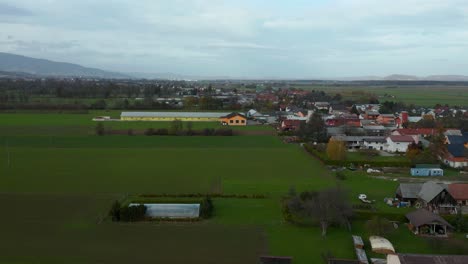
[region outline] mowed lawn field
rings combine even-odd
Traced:
[[[354,222],[352,232],[342,228],[331,227],[325,240],[317,227],[298,227],[284,222],[281,211],[281,198],[293,185],[297,191],[317,190],[338,185],[349,190],[351,201],[356,202],[358,193],[367,193],[370,199],[377,200],[379,209],[389,211],[382,203],[383,198],[393,195],[397,182],[369,178],[366,174],[348,173],[345,181],[337,181],[326,168],[296,145],[287,145],[275,136],[197,137],[145,136],[99,136],[71,132],[66,134],[48,133],[36,135],[30,133],[9,134],[0,131],[0,205],[4,212],[0,218],[0,263],[234,263],[256,263],[260,254],[293,256],[295,264],[320,263],[322,254],[330,253],[339,258],[355,258],[350,235],[356,233],[368,236],[363,222]],[[266,199],[215,198],[214,218],[196,223],[114,223],[105,218],[112,202],[128,195],[148,194],[221,193],[226,194],[264,194]],[[399,252],[431,253],[427,242],[413,236],[402,226],[390,238]],[[30,127],[73,127],[74,114],[19,114],[31,119]],[[16,128],[29,122],[18,119],[18,114],[0,114],[0,127]],[[89,127],[89,122],[79,117],[77,124]],[[458,253],[442,248],[441,253]]]

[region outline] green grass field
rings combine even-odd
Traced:
[[[338,184],[349,191],[351,201],[357,204],[357,194],[364,193],[377,201],[376,207],[387,212],[405,213],[383,205],[383,198],[394,194],[397,182],[375,179],[359,172],[347,172],[347,180],[339,181],[322,165],[298,146],[284,144],[275,136],[194,137],[98,136],[84,134],[80,132],[36,134],[32,132],[17,134],[0,131],[0,204],[5,212],[0,219],[1,248],[0,263],[221,263],[256,263],[259,254],[289,255],[294,257],[294,264],[319,263],[323,253],[330,252],[340,258],[354,258],[350,235],[355,233],[367,235],[363,222],[354,222],[352,232],[336,227],[330,228],[327,238],[323,240],[317,227],[299,227],[283,222],[280,199],[292,185],[299,191],[318,190]],[[255,199],[215,198],[214,218],[196,223],[112,223],[105,217],[113,201],[129,195],[146,194],[210,193],[214,192],[229,194],[265,194],[267,199]],[[71,127],[76,123],[88,128],[90,121],[81,115],[65,114],[24,114],[0,114],[0,126],[14,130],[26,124],[33,128],[42,127]],[[428,245],[412,235],[402,226],[391,238],[395,246],[403,252],[425,253],[430,251]],[[451,253],[449,249],[441,249],[442,253]]]
[[[91,111],[88,113],[60,113],[56,112],[44,113],[33,113],[26,111],[20,111],[13,113],[0,112],[0,136],[65,136],[88,135],[94,135],[97,122],[91,120],[97,116],[109,116],[119,119],[121,111],[114,111]],[[110,122],[103,122],[107,129],[120,130],[145,130],[149,128],[171,128],[171,122],[128,122],[112,121]],[[192,122],[193,129],[198,130],[209,128],[225,128],[218,122]],[[236,131],[273,131],[272,127],[268,126],[240,126],[236,127],[229,127]],[[183,123],[185,129],[187,124]]]
[[[355,91],[376,94],[380,102],[389,101],[395,101],[418,105],[420,106],[433,107],[437,104],[456,106],[468,106],[468,86],[442,86],[434,85],[426,86],[422,85],[394,86],[389,87],[383,86],[327,86],[295,85],[296,88],[324,91],[325,92],[333,95],[339,92],[344,98],[358,100],[362,95]],[[387,94],[387,98],[383,96]]]

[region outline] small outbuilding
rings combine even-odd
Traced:
[[[409,227],[415,234],[419,235],[446,236],[447,234],[447,230],[453,228],[444,218],[425,209],[420,209],[406,214],[406,217],[409,221]]]
[[[443,176],[444,174],[443,168],[442,170],[440,167],[440,165],[426,164],[419,164],[412,168],[410,170],[411,176]]]
[[[423,184],[421,183],[400,183],[400,184],[396,191],[396,196],[399,200],[413,204],[419,199],[418,195],[421,189]]]

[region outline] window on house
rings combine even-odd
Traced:
[[[233,120],[230,120],[229,123],[233,123]]]
[[[236,120],[237,125],[239,122],[239,120]]]
[[[245,123],[245,120],[241,120],[241,123]]]

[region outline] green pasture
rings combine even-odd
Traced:
[[[298,88],[324,91],[331,94],[339,93],[346,99],[350,99],[359,100],[362,96],[362,94],[358,92],[376,94],[380,102],[389,101],[396,101],[428,107],[432,107],[438,104],[456,106],[468,106],[468,86],[459,86],[421,85],[395,86],[342,86],[294,85]]]
[[[383,198],[394,194],[397,182],[371,178],[361,172],[347,172],[345,180],[339,181],[319,162],[306,153],[299,146],[283,144],[279,138],[272,136],[217,137],[125,136],[98,136],[74,133],[19,134],[0,132],[0,204],[4,212],[0,218],[1,250],[0,263],[234,263],[256,263],[259,254],[292,255],[296,264],[321,263],[321,254],[330,252],[337,257],[354,258],[351,237],[354,233],[366,235],[365,222],[354,221],[352,231],[337,227],[330,227],[327,238],[321,238],[318,227],[299,227],[284,222],[281,211],[281,198],[292,185],[298,191],[317,190],[338,185],[348,191],[352,203],[358,203],[356,196],[363,192],[376,201],[378,211],[401,213],[405,211],[387,207],[383,203]],[[215,209],[213,218],[195,223],[112,223],[105,217],[113,201],[130,195],[149,194],[220,193],[226,194],[266,194],[264,199],[214,198]],[[0,127],[15,129],[31,121],[30,127],[73,127],[75,123],[89,129],[89,117],[96,115],[54,114],[22,114],[0,114]],[[425,253],[431,251],[429,246],[410,234],[403,226],[390,239],[401,252]],[[23,116],[17,121],[15,115]],[[447,248],[440,251],[450,253]]]
[[[72,113],[68,112],[64,113],[53,112],[37,113],[33,113],[25,111],[20,111],[12,113],[0,112],[0,136],[62,136],[85,135],[94,135],[96,126],[98,122],[92,120],[93,117],[100,116],[109,116],[119,119],[121,111],[111,110],[113,111],[91,111],[87,113]],[[107,121],[103,123],[106,129],[119,130],[140,130],[165,128],[169,129],[171,126],[171,122],[153,122],[131,121]],[[192,122],[192,129],[197,130],[201,130],[207,128],[226,128],[218,122]],[[228,127],[238,131],[270,131],[274,129],[270,126],[259,125],[257,126],[246,126]],[[187,129],[187,122],[183,122],[184,129]]]

